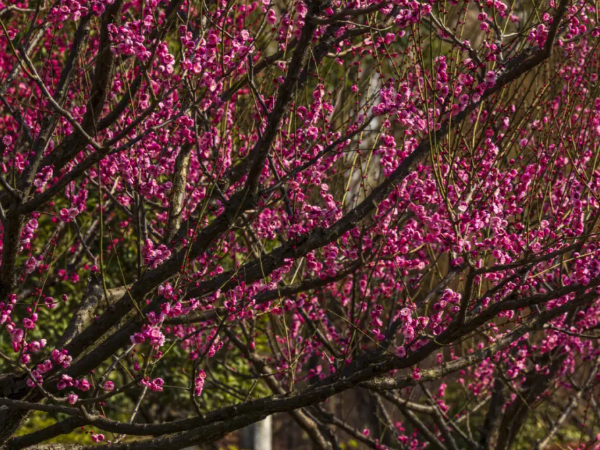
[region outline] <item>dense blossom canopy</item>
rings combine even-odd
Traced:
[[[595,398],[600,360],[600,197],[600,6],[595,0],[55,0],[0,0],[0,199],[1,237],[0,298],[0,449],[45,448],[43,443],[86,429],[76,448],[109,444],[116,449],[176,449],[217,440],[271,414],[288,413],[318,449],[336,449],[350,438],[374,449],[473,449],[544,448],[561,441],[582,449],[600,445],[600,413]],[[352,425],[340,399],[356,394],[378,420]],[[139,413],[177,404],[177,415]]]

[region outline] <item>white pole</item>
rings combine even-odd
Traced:
[[[272,415],[263,420],[250,425],[242,430],[242,449],[247,450],[272,450]]]

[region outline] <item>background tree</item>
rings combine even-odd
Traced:
[[[598,229],[600,184],[599,5],[593,0],[432,1],[384,0],[237,1],[12,0],[0,4],[0,103],[2,251],[0,273],[0,449],[91,448],[110,441],[112,449],[176,449],[212,443],[268,416],[287,414],[315,448],[333,450],[354,442],[372,449],[470,449],[549,448],[557,442],[585,449],[600,445],[598,394],[600,276]]]

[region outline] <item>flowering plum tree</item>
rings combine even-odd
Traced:
[[[338,449],[349,439],[374,449],[473,449],[546,448],[567,440],[580,449],[600,447],[600,411],[597,402],[600,356],[600,91],[600,5],[595,0],[258,0],[7,0],[0,3],[0,210],[1,226],[0,311],[0,449],[50,448],[177,449],[210,443],[273,414],[287,414],[317,449]],[[370,410],[367,425],[346,420],[351,394]],[[87,433],[75,443],[69,436],[83,428]]]

